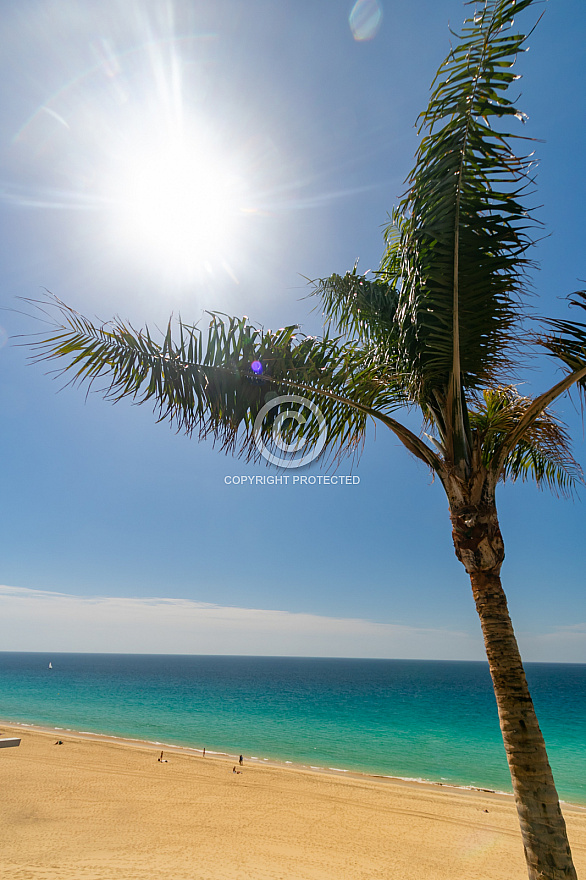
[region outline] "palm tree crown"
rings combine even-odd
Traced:
[[[532,157],[515,155],[510,143],[521,138],[502,129],[502,122],[525,119],[505,92],[517,78],[513,65],[527,38],[513,31],[513,17],[533,0],[487,0],[477,6],[433,82],[430,103],[419,119],[423,136],[405,194],[386,231],[386,247],[379,271],[370,279],[353,271],[315,282],[314,293],[320,298],[329,333],[322,339],[302,336],[294,325],[272,333],[253,326],[246,320],[212,314],[206,337],[199,328],[179,322],[176,342],[170,324],[161,343],[119,320],[97,327],[55,299],[63,319],[56,333],[45,334],[36,352],[41,360],[71,356],[67,369],[77,382],[107,376],[106,396],[115,399],[129,395],[141,401],[153,400],[160,418],[169,418],[178,429],[214,437],[223,447],[255,458],[254,421],[268,394],[301,390],[315,396],[327,422],[329,448],[341,453],[355,449],[362,441],[369,415],[386,423],[415,455],[439,473],[444,465],[469,477],[473,448],[481,442],[483,463],[499,470],[497,479],[533,476],[565,492],[581,473],[569,452],[567,437],[546,406],[575,382],[586,386],[585,334],[582,323],[548,321],[551,332],[532,339],[566,364],[569,373],[553,394],[531,406],[510,388],[513,369],[518,363],[530,262],[526,254],[536,222],[520,201],[531,184]],[[397,422],[391,413],[414,404],[419,406],[430,433],[431,445]],[[498,401],[501,430],[483,434],[480,428]],[[288,426],[288,430],[316,438],[315,424]],[[572,303],[586,308],[586,294],[577,291]],[[250,369],[254,361],[262,363],[261,376]]]

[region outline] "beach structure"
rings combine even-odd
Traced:
[[[514,791],[530,880],[575,880],[576,876],[558,796],[527,683],[500,576],[505,551],[495,501],[499,482],[529,479],[567,495],[582,474],[571,454],[568,435],[549,406],[574,386],[586,392],[586,323],[541,318],[530,338],[524,332],[532,234],[537,224],[522,201],[532,183],[533,157],[515,152],[518,135],[509,130],[525,119],[506,89],[518,79],[514,65],[527,40],[517,29],[516,19],[534,0],[488,0],[477,4],[433,82],[429,105],[419,118],[421,140],[405,194],[387,227],[381,268],[369,278],[356,269],[315,282],[328,333],[321,339],[303,337],[293,325],[272,333],[241,319],[213,315],[206,336],[197,328],[180,322],[178,343],[173,340],[171,322],[161,343],[117,319],[99,327],[56,300],[58,323],[37,345],[39,359],[67,359],[77,382],[109,377],[105,397],[153,401],[158,414],[189,434],[212,435],[223,448],[257,459],[280,425],[280,442],[318,444],[326,427],[326,446],[333,455],[355,452],[361,445],[370,418],[386,426],[439,481],[447,496],[455,552],[468,574],[483,633]],[[536,349],[555,359],[565,375],[536,397],[523,396],[513,383]],[[397,409],[418,407],[424,420],[420,436],[394,417]],[[575,311],[586,310],[586,292],[578,291],[569,298]],[[320,412],[320,419],[291,418],[305,406]],[[281,400],[265,420],[268,395]]]
[[[21,742],[21,738],[10,737],[12,738],[0,738],[0,748],[4,748],[15,747],[19,746]]]

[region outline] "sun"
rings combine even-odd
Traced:
[[[190,273],[198,266],[214,267],[219,263],[226,263],[234,249],[239,227],[246,212],[246,182],[233,155],[226,154],[212,139],[181,134],[167,135],[154,144],[145,147],[143,138],[137,137],[115,164],[109,175],[110,200],[113,207],[113,231],[118,244],[135,251],[150,263],[172,264],[176,271],[184,270]]]
[[[218,86],[207,54],[213,57],[215,42],[201,39],[151,39],[151,26],[145,21],[146,39],[119,53],[106,40],[96,47],[98,63],[48,97],[17,134],[18,160],[30,180],[11,196],[16,203],[71,212],[94,256],[124,275],[176,283],[181,289],[199,281],[239,282],[241,273],[255,262],[254,254],[266,243],[266,204],[274,176],[274,153],[258,135],[254,116],[226,93],[225,102],[213,96],[225,93]]]

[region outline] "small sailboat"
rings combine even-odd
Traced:
[[[50,669],[54,668],[52,666],[52,664],[53,663],[49,662],[48,668]]]

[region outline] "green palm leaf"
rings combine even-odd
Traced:
[[[173,337],[171,321],[161,341],[155,341],[148,328],[138,331],[119,319],[97,326],[55,298],[39,304],[48,315],[47,307],[60,316],[53,330],[33,345],[36,361],[68,360],[58,374],[70,376],[70,383],[92,387],[100,382],[100,392],[113,402],[129,396],[136,403],[152,402],[160,420],[168,420],[181,432],[213,437],[225,450],[235,450],[249,458],[259,457],[255,437],[255,419],[268,400],[280,395],[303,394],[316,402],[327,424],[329,445],[337,456],[354,451],[361,445],[369,416],[381,420],[408,439],[410,433],[392,419],[389,413],[406,402],[398,385],[389,374],[388,367],[375,348],[365,348],[330,338],[317,339],[299,334],[295,325],[268,332],[250,325],[247,320],[211,314],[207,332],[178,321],[176,341]],[[289,443],[301,439],[314,444],[319,436],[319,423],[309,420],[304,424],[287,421],[284,437]],[[268,439],[278,409],[259,425],[262,438]],[[420,450],[411,449],[420,457],[427,449],[414,435],[409,442]],[[292,409],[288,402],[281,409]]]
[[[540,488],[546,486],[556,493],[569,496],[577,484],[583,482],[582,469],[572,456],[569,436],[562,422],[547,408],[536,417],[518,442],[505,456],[504,464],[500,464],[502,451],[533,402],[531,398],[521,396],[513,386],[485,390],[476,408],[470,410],[470,422],[476,445],[480,447],[482,464],[489,470],[498,465],[498,479],[512,481],[533,479]]]
[[[399,303],[396,312],[397,331],[413,396],[440,411],[444,444],[454,462],[468,463],[470,438],[463,390],[486,387],[510,367],[529,261],[525,255],[532,241],[529,232],[535,224],[520,200],[527,190],[531,158],[514,154],[509,142],[514,136],[501,126],[503,119],[524,118],[504,92],[517,78],[512,68],[518,53],[523,50],[524,36],[513,32],[513,15],[529,5],[530,0],[488,0],[465,23],[459,42],[439,69],[428,108],[420,117],[420,127],[424,134],[404,198],[387,233],[388,247],[381,266],[381,277],[394,283],[399,274],[401,278]]]
[[[542,323],[556,331],[544,337],[536,337],[536,342],[547,350],[550,355],[562,361],[569,369],[570,375],[580,373],[586,369],[586,327],[585,323],[552,319],[542,319]],[[577,291],[568,298],[570,305],[586,311],[586,291]],[[577,380],[577,384],[582,392],[586,392],[586,373]]]

